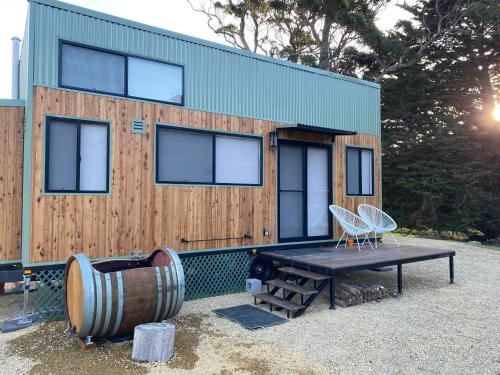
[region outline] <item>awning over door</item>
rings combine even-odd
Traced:
[[[326,134],[334,136],[345,135],[355,135],[358,133],[354,131],[349,131],[331,128],[322,127],[297,123],[298,124],[279,124],[276,129],[278,133],[280,129],[287,130],[291,130],[305,132],[312,132]]]

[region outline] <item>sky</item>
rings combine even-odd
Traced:
[[[209,29],[204,15],[193,11],[186,0],[66,0],[65,2],[92,9],[177,32],[221,43],[225,43],[223,39]],[[11,40],[13,36],[23,37],[28,4],[27,0],[0,0],[0,98],[11,98]],[[396,7],[396,0],[382,12],[377,22],[379,27],[386,29],[390,29],[398,19],[405,17],[405,13]]]

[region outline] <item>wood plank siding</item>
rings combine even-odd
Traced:
[[[0,262],[4,261],[21,260],[21,229],[22,187],[23,161],[23,140],[24,118],[24,107],[0,107]]]
[[[153,248],[168,246],[178,251],[255,245],[276,243],[276,188],[277,184],[276,151],[269,148],[269,132],[274,130],[277,124],[272,122],[204,112],[178,107],[61,90],[36,87],[34,92],[33,119],[32,196],[30,262],[63,261],[76,252],[83,251],[92,258],[126,255],[137,248],[149,253]],[[158,185],[154,183],[154,131],[156,123],[263,136],[263,187]],[[46,115],[67,116],[111,121],[111,194],[97,195],[49,195],[43,193],[43,175],[44,123]],[[334,149],[334,202],[352,209],[361,201],[379,205],[379,137],[371,135],[337,136]],[[344,195],[345,144],[360,145],[375,148],[375,197],[352,198]],[[287,138],[331,142],[333,137],[319,134],[307,134],[280,130],[280,138]],[[246,234],[253,236],[251,240],[224,240],[183,244],[180,238],[197,239],[240,237]],[[146,134],[132,134],[130,122],[134,119],[144,119],[146,123]],[[271,234],[265,238],[263,228],[268,228]]]

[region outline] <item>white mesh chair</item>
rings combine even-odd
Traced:
[[[379,234],[389,233],[397,246],[399,247],[399,244],[394,236],[391,232],[397,228],[397,224],[388,214],[381,210],[373,206],[366,204],[362,204],[358,206],[358,212],[361,217],[372,229],[374,233],[375,237]],[[377,241],[375,241],[375,247],[377,247]]]
[[[343,233],[336,246],[338,247],[345,234],[346,236],[346,241],[345,246],[347,246],[347,240],[349,235],[356,238],[357,242],[358,250],[361,251],[359,240],[358,236],[364,236],[362,246],[367,240],[373,250],[373,248],[367,236],[372,230],[368,224],[362,220],[362,218],[350,211],[343,208],[339,206],[334,205],[330,205],[329,208],[332,213],[336,219],[343,229]]]

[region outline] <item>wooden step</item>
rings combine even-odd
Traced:
[[[316,281],[320,281],[330,279],[330,276],[301,269],[293,267],[282,267],[277,270],[283,273],[301,277],[304,278],[310,279]]]
[[[318,293],[318,291],[316,290],[311,289],[292,283],[290,283],[280,279],[275,279],[273,280],[269,280],[265,283],[274,287],[280,288],[297,293],[301,295],[310,295]]]
[[[259,299],[272,305],[277,306],[283,309],[290,311],[297,311],[305,308],[306,306],[289,301],[275,296],[270,294],[264,293],[257,293],[259,294],[254,294],[253,297]]]

